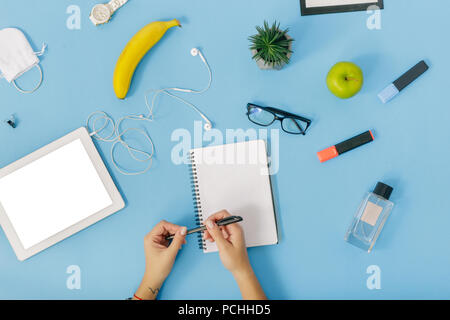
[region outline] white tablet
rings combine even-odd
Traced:
[[[0,223],[19,260],[24,260],[89,226],[125,207],[124,202],[105,166],[86,128],[80,128],[67,135],[7,166],[0,170]]]

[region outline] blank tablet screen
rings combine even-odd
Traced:
[[[112,205],[112,201],[80,139],[78,139],[19,169],[0,179],[0,201],[24,248],[28,249],[44,240],[94,214]]]

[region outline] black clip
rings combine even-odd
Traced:
[[[14,115],[11,115],[10,119],[6,120],[5,122],[10,126],[13,128],[16,128],[17,124],[16,126],[16,123]]]

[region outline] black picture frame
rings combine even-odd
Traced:
[[[303,16],[320,14],[339,13],[345,12],[362,11],[366,11],[369,6],[375,5],[379,7],[380,9],[384,9],[384,0],[375,0],[370,3],[365,3],[348,5],[328,6],[320,7],[306,8],[306,0],[300,0],[301,11],[301,15]]]

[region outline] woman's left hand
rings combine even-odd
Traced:
[[[139,288],[136,292],[136,296],[142,299],[155,299],[164,281],[170,273],[179,250],[186,241],[185,239],[187,228],[173,224],[163,220],[156,225],[151,232],[146,235],[144,239],[144,246],[146,258],[146,264],[145,273],[141,284]],[[175,235],[171,242],[165,239],[169,235]]]

